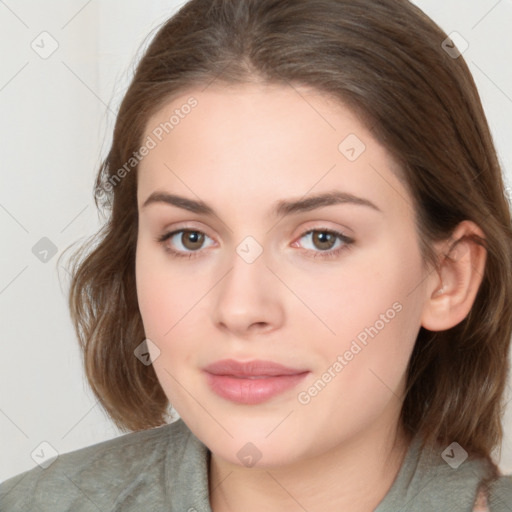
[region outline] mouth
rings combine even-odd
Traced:
[[[292,368],[270,361],[255,360],[246,362],[241,362],[233,360],[221,360],[207,366],[203,370],[210,389],[219,396],[225,399],[239,404],[254,405],[264,402],[293,388],[309,374],[309,370]]]

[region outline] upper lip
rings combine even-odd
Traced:
[[[270,376],[281,376],[301,374],[307,372],[307,370],[287,367],[276,362],[263,360],[254,360],[243,362],[230,359],[223,359],[204,367],[204,371],[216,375],[227,375],[237,377]]]

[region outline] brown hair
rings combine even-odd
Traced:
[[[458,223],[468,218],[482,229],[486,239],[473,239],[487,249],[486,271],[471,311],[463,321],[449,330],[434,333],[421,327],[408,368],[406,393],[401,414],[402,423],[410,433],[421,433],[424,443],[437,443],[445,447],[455,440],[467,451],[490,461],[491,451],[502,443],[503,398],[508,372],[508,355],[512,326],[512,236],[510,208],[505,195],[502,174],[477,89],[464,59],[447,53],[441,44],[448,36],[418,8],[404,0],[190,0],[159,29],[138,66],[118,112],[111,149],[101,167],[96,180],[95,201],[110,213],[104,227],[74,255],[69,301],[72,318],[82,348],[87,378],[96,396],[115,423],[124,430],[144,429],[164,424],[168,402],[151,365],[145,366],[134,355],[135,348],[145,339],[135,288],[135,254],[138,224],[136,167],[113,186],[112,179],[140,147],[148,119],[175,95],[216,80],[223,85],[253,82],[308,86],[346,103],[361,117],[400,164],[401,177],[413,197],[421,250],[426,263],[437,265],[431,243],[448,238]]]

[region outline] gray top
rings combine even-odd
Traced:
[[[45,469],[39,466],[8,479],[0,485],[0,511],[5,512],[31,511],[44,512],[115,512],[156,511],[189,512],[211,512],[208,495],[208,470],[209,452],[181,420],[158,428],[132,433],[61,455]],[[453,468],[436,452],[419,451],[419,438],[415,438],[410,446],[401,468],[391,488],[374,512],[448,512],[452,511],[472,512],[478,485],[485,472],[484,462],[467,458],[457,469]],[[491,512],[512,512],[512,476],[502,476],[491,489],[489,504]]]

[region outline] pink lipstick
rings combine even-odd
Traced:
[[[207,382],[213,392],[225,399],[238,403],[252,405],[262,403],[296,386],[309,372],[309,370],[290,368],[271,361],[256,360],[241,362],[231,359],[218,361],[204,368]]]

